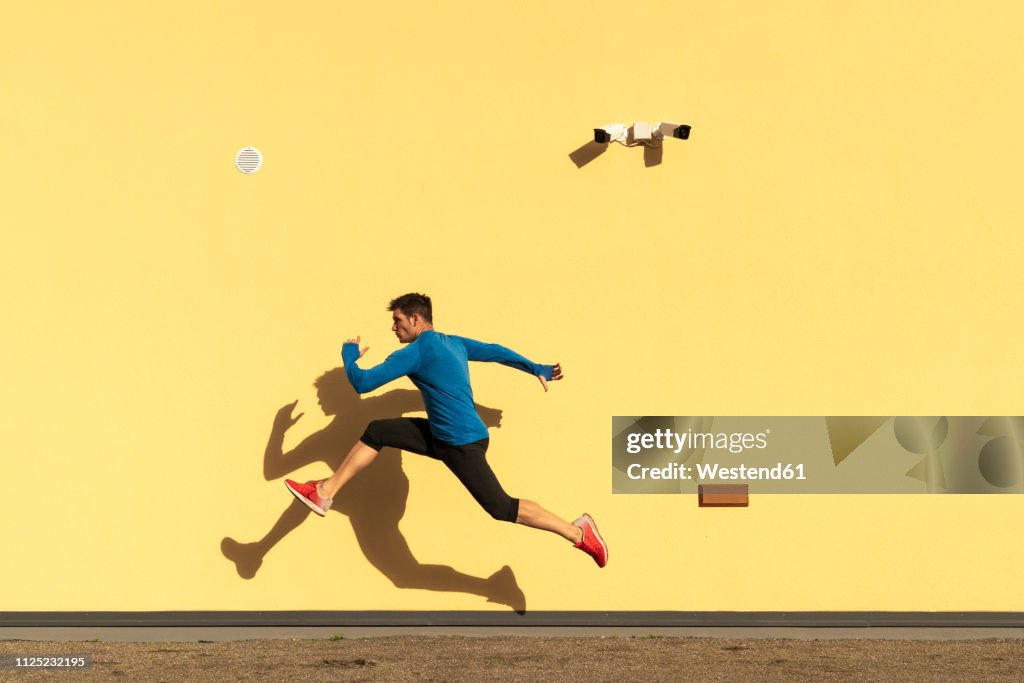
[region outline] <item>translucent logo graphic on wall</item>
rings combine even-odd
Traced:
[[[1024,493],[1024,417],[943,416],[885,417],[868,416],[786,417],[617,416],[612,418],[612,493],[632,494],[695,493],[700,484],[747,484],[751,493],[937,493],[982,494]]]

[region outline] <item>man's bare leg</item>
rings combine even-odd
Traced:
[[[534,501],[520,499],[518,516],[515,522],[530,527],[549,531],[557,534],[576,545],[581,541],[583,534],[581,529],[569,523],[542,507]]]
[[[331,499],[359,472],[373,462],[379,451],[365,444],[361,441],[357,441],[341,464],[331,477],[319,483],[317,487],[318,493],[321,497]]]

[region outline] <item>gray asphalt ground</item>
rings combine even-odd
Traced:
[[[0,641],[127,642],[216,642],[287,639],[329,639],[340,634],[349,639],[403,636],[526,637],[558,638],[563,637],[643,637],[648,636],[694,638],[828,640],[843,639],[866,640],[935,640],[1024,639],[1024,628],[894,628],[888,627],[848,628],[714,627],[710,628],[562,627],[336,627],[14,627],[0,628]]]

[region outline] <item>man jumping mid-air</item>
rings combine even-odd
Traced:
[[[392,330],[406,347],[391,354],[381,365],[365,370],[356,365],[368,349],[359,349],[360,337],[345,342],[342,352],[347,378],[358,393],[366,393],[406,375],[422,393],[428,418],[401,418],[372,420],[335,473],[328,479],[303,483],[286,480],[286,485],[295,497],[320,516],[325,516],[334,496],[386,446],[427,456],[442,461],[471,493],[474,498],[493,518],[557,533],[591,556],[600,567],[607,565],[608,549],[588,513],[570,524],[531,500],[511,498],[504,490],[485,459],[489,441],[487,429],[476,412],[467,361],[497,362],[537,376],[546,392],[549,382],[563,379],[560,365],[539,365],[502,346],[437,332],[433,327],[431,301],[426,295],[409,293],[390,301],[393,323]]]

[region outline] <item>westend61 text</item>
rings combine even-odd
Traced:
[[[723,467],[717,464],[697,463],[692,467],[681,464],[672,464],[662,467],[647,467],[634,463],[627,468],[627,476],[632,480],[659,479],[672,479],[710,481],[747,481],[770,480],[805,480],[804,464],[779,464],[769,467],[749,467],[745,465],[730,467]]]

